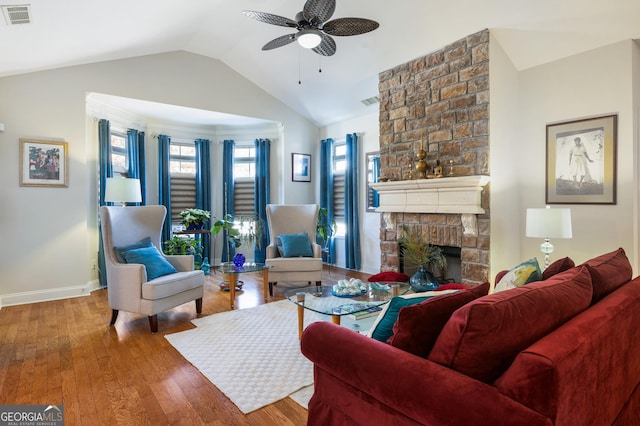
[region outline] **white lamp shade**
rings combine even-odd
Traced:
[[[119,202],[123,203],[132,202],[142,202],[140,183],[139,179],[127,178],[106,178],[105,202]]]
[[[526,212],[526,237],[549,238],[572,238],[571,213],[570,208],[528,208]]]
[[[308,49],[312,49],[316,47],[321,43],[322,39],[322,34],[320,31],[313,29],[306,29],[297,33],[296,38],[298,44],[304,48]]]

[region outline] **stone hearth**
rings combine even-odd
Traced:
[[[379,74],[381,175],[391,182],[410,181],[414,178],[418,151],[423,148],[427,153],[426,161],[431,171],[438,160],[443,167],[445,177],[434,181],[441,181],[436,185],[447,185],[448,176],[489,176],[489,31],[485,30],[457,41],[437,51]],[[388,209],[381,214],[381,270],[399,270],[399,247],[397,242],[404,224],[420,227],[422,234],[431,244],[461,248],[461,282],[469,284],[478,284],[488,280],[490,239],[489,218],[489,185],[485,185],[478,195],[481,209],[474,212],[437,211],[432,208]]]

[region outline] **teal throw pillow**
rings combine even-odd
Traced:
[[[536,257],[534,257],[516,266],[507,272],[495,286],[494,293],[522,286],[529,283],[542,280],[542,274]]]
[[[129,245],[121,246],[114,247],[115,256],[119,263],[127,263],[125,259],[122,254],[123,252],[139,248],[150,247],[152,246],[151,237],[147,237],[135,243]]]
[[[280,234],[280,240],[282,241],[283,257],[313,257],[313,253],[309,239],[308,234],[306,233],[290,234]]]
[[[389,338],[393,335],[393,327],[398,317],[401,308],[419,303],[432,297],[443,294],[442,292],[436,292],[430,291],[420,293],[398,296],[393,297],[389,303],[385,304],[382,311],[372,326],[369,332],[369,336],[374,339],[386,343]]]
[[[154,245],[150,247],[139,248],[123,252],[122,254],[127,263],[143,264],[145,266],[147,274],[147,280],[150,281],[161,276],[178,272],[162,255]]]

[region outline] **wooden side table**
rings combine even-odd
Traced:
[[[263,294],[265,303],[267,302],[268,292],[268,272],[271,266],[269,265],[258,263],[246,263],[242,266],[238,267],[232,263],[223,263],[218,269],[223,275],[227,275],[229,279],[230,308],[234,309],[237,276],[242,273],[253,272],[262,272],[263,278]]]

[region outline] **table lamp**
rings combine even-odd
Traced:
[[[121,203],[124,208],[127,203],[133,203],[142,201],[140,185],[140,180],[132,178],[123,178],[118,177],[114,178],[106,178],[105,202]]]
[[[536,238],[544,238],[544,242],[540,246],[541,253],[544,253],[544,270],[549,266],[549,255],[554,251],[554,247],[550,242],[550,238],[572,238],[571,213],[570,208],[558,208],[552,209],[548,206],[545,208],[527,208],[526,215],[526,236]]]

